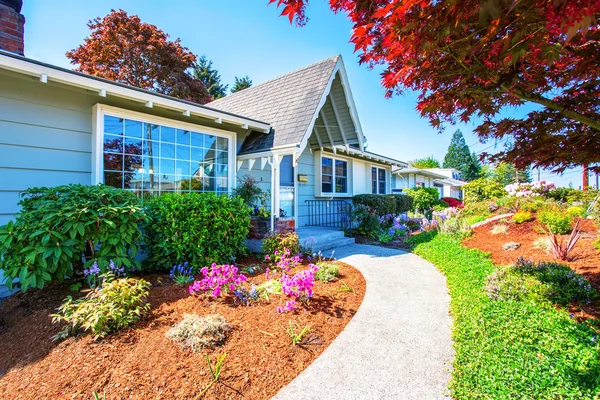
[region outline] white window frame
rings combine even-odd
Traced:
[[[390,179],[389,180],[388,173],[388,169],[384,167],[377,165],[372,165],[374,164],[370,165],[369,174],[371,178],[370,180],[371,186],[371,193],[374,194],[388,194],[388,183]],[[379,193],[379,170],[383,170],[385,173],[385,193]],[[372,193],[372,183],[373,185],[372,170],[374,167],[377,171],[377,187],[377,193]]]
[[[320,173],[320,191],[323,196],[341,196],[346,197],[351,196],[350,191],[350,171],[351,165],[349,160],[328,155],[321,155],[320,160],[319,169]],[[322,189],[322,175],[323,177],[322,169],[323,165],[322,165],[324,157],[332,160],[332,192],[324,192]],[[336,161],[340,161],[346,163],[346,192],[339,192],[335,191],[336,187],[336,171],[335,173],[336,165],[335,166]]]
[[[95,185],[100,183],[104,183],[103,174],[104,170],[103,159],[104,119],[105,115],[128,119],[179,129],[193,131],[199,133],[204,133],[228,139],[228,191],[230,194],[236,183],[236,171],[237,173],[236,160],[237,152],[236,133],[232,131],[224,130],[162,117],[101,104],[95,104],[92,110],[93,125],[92,130],[92,165],[91,184]]]

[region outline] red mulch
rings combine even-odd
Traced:
[[[522,224],[508,223],[509,228],[507,234],[492,234],[491,229],[497,223],[490,223],[474,229],[474,234],[465,239],[463,243],[466,247],[479,249],[490,254],[493,261],[496,265],[510,265],[520,257],[534,261],[557,261],[550,253],[542,249],[534,248],[533,244],[536,239],[546,236],[533,229],[540,224],[535,221],[531,221]],[[579,227],[582,232],[582,236],[571,253],[572,257],[566,262],[560,261],[587,278],[594,287],[600,291],[600,252],[594,247],[593,242],[598,238],[599,230],[594,221],[587,219],[581,219]],[[579,313],[578,317],[600,317],[600,302],[596,302],[590,305],[573,305],[569,310],[574,313]],[[513,251],[506,251],[501,246],[507,242],[516,242],[521,243],[521,247]],[[562,237],[568,239],[568,234]]]
[[[167,276],[145,278],[154,284],[150,291],[151,313],[138,323],[97,342],[88,335],[70,338],[59,343],[49,340],[61,327],[52,324],[50,316],[69,292],[66,284],[54,284],[42,290],[33,290],[13,296],[0,304],[0,399],[91,399],[93,392],[106,393],[106,399],[194,399],[211,381],[205,354],[214,361],[219,353],[227,352],[221,375],[222,384],[215,384],[203,398],[208,399],[269,399],[308,366],[340,333],[359,308],[366,288],[363,276],[351,266],[340,263],[340,278],[326,285],[316,281],[314,296],[306,309],[301,308],[293,313],[279,314],[275,307],[285,302],[285,296],[272,296],[271,303],[261,301],[250,307],[236,306],[230,301],[218,301],[190,296],[186,288],[173,285]],[[210,314],[219,313],[234,327],[223,347],[196,354],[182,349],[165,338],[166,331],[182,319],[184,313]],[[303,345],[294,347],[284,329],[291,320],[303,327],[310,324],[311,332]],[[354,293],[334,290],[342,285],[342,281],[354,288]],[[264,274],[248,278],[250,282],[257,284],[264,280]]]

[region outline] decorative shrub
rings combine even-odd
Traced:
[[[432,209],[439,201],[439,191],[434,188],[416,188],[412,189],[403,189],[403,191],[413,199],[413,211],[418,211],[426,215],[430,218]]]
[[[547,197],[563,203],[566,203],[569,197],[574,200],[578,198],[581,191],[576,189],[570,188],[564,188],[560,187],[552,190],[548,192]]]
[[[396,210],[395,214],[397,215],[405,213],[413,209],[413,201],[412,197],[406,195],[400,194],[394,194],[392,195],[396,200]]]
[[[471,226],[480,222],[482,222],[486,220],[487,218],[487,216],[483,215],[475,215],[471,216],[464,218],[464,221],[470,226]]]
[[[462,208],[464,207],[464,203],[459,199],[454,198],[450,197],[442,197],[440,200],[447,204],[448,206],[458,208]]]
[[[216,314],[212,314],[201,317],[195,314],[184,314],[184,319],[166,332],[166,337],[183,348],[188,349],[194,352],[199,352],[206,348],[213,348],[223,344],[232,328],[221,315]]]
[[[253,208],[258,205],[260,198],[263,193],[262,189],[259,187],[258,180],[252,176],[247,174],[242,177],[238,179],[239,183],[232,193],[233,196],[237,196],[243,199],[245,203],[248,207]]]
[[[194,268],[186,262],[185,263],[176,265],[173,266],[170,272],[170,277],[174,282],[176,284],[182,286],[194,280]]]
[[[547,210],[542,211],[538,212],[537,217],[538,221],[541,223],[554,234],[568,234],[571,230],[571,226],[573,219],[569,214],[563,212],[559,212]]]
[[[600,198],[598,198],[591,207],[591,215],[593,219],[596,223],[600,225]]]
[[[289,253],[288,254],[296,255],[300,253],[300,247],[299,236],[293,232],[288,233],[273,233],[264,238],[262,245],[262,250],[265,255],[266,260],[274,263],[278,262],[282,255],[286,254],[286,249]]]
[[[509,196],[524,197],[529,197],[543,195],[541,196],[546,196],[557,187],[555,185],[553,182],[542,180],[530,183],[516,183],[505,186],[505,190],[508,192]]]
[[[551,247],[550,239],[547,237],[541,237],[534,240],[533,245],[534,248],[545,250],[549,250]]]
[[[380,229],[379,217],[375,213],[374,211],[367,206],[363,204],[354,205],[353,210],[353,219],[356,224],[356,228],[354,230],[355,233],[371,238],[376,238],[377,235]]]
[[[490,178],[479,178],[481,179],[476,179],[466,184],[462,187],[464,192],[464,203],[466,204],[501,197],[507,194],[501,184]]]
[[[569,238],[567,240],[558,237],[553,233],[549,233],[548,237],[550,245],[550,250],[551,254],[555,256],[558,260],[565,261],[569,259],[569,255],[577,243],[581,236],[581,232],[578,228],[580,220],[577,220]]]
[[[286,274],[282,274],[280,281],[282,285],[282,292],[292,298],[292,300],[287,301],[284,307],[278,307],[277,312],[284,312],[293,311],[297,300],[306,303],[312,297],[315,277],[315,274],[320,268],[313,264],[309,264],[308,268],[297,273],[292,276]]]
[[[247,280],[246,276],[238,272],[237,267],[228,264],[220,265],[213,263],[210,269],[206,267],[202,268],[200,271],[203,277],[200,281],[194,281],[193,285],[188,288],[191,295],[199,292],[210,292],[211,297],[219,297],[228,292],[233,292]]]
[[[502,234],[507,234],[508,232],[508,226],[505,224],[496,224],[491,228],[490,232],[495,235]]]
[[[53,323],[66,322],[67,326],[55,336],[55,339],[64,338],[80,330],[94,334],[96,339],[103,337],[110,333],[137,322],[141,316],[148,312],[150,306],[146,301],[149,291],[150,284],[144,280],[122,278],[113,280],[110,275],[105,275],[103,284],[99,288],[93,289],[83,298],[75,300],[69,295],[59,308],[58,313],[52,315]]]
[[[329,262],[323,261],[316,264],[319,268],[316,272],[315,277],[323,283],[326,283],[334,280],[339,274],[339,269],[338,265],[334,262]]]
[[[165,270],[176,264],[187,262],[194,266],[208,265],[214,262],[226,262],[246,251],[246,240],[250,225],[249,209],[239,197],[231,198],[225,195],[219,195],[212,193],[190,193],[188,194],[165,194],[150,200],[145,206],[150,220],[146,227],[146,244],[151,265]]]
[[[531,212],[527,211],[521,211],[516,213],[512,216],[512,220],[517,224],[521,224],[525,222],[531,221],[533,218]]]
[[[517,300],[534,299],[539,301],[545,299],[548,294],[548,290],[536,277],[525,275],[519,272],[513,267],[506,267],[495,271],[488,277],[485,289],[488,297],[494,300],[505,300],[503,301]]]
[[[73,276],[74,272],[82,273],[84,269],[97,263],[101,272],[106,272],[111,259],[117,264],[132,269],[139,269],[139,261],[135,259],[142,234],[139,225],[145,218],[137,198],[133,193],[103,185],[93,186],[70,185],[51,188],[32,188],[24,192],[23,198],[19,203],[22,208],[15,220],[0,228],[0,267],[4,272],[5,284],[12,290],[12,280],[18,277],[22,292],[31,287],[43,288],[46,281],[60,281],[66,276]]]
[[[534,197],[527,197],[517,200],[516,205],[519,211],[536,212],[540,209],[549,206],[545,198],[538,196]]]
[[[566,209],[566,211],[569,216],[574,217],[582,217],[586,214],[586,210],[584,207],[580,206],[572,206]]]
[[[399,214],[398,210],[400,202],[403,209],[411,202],[403,197],[398,200],[397,197],[402,195],[388,195],[366,194],[354,195],[352,199],[354,205],[357,206],[364,205],[377,217],[389,214],[395,215]]]

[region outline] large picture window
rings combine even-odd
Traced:
[[[348,193],[348,165],[347,161],[330,158],[326,157],[322,157],[321,179],[322,183],[322,193],[341,193],[343,194]]]
[[[105,184],[116,187],[134,191],[140,196],[150,196],[167,192],[206,192],[227,193],[229,185],[228,178],[229,142],[228,138],[209,134],[108,115],[104,115],[103,150],[103,176]]]
[[[386,170],[383,168],[372,167],[372,194],[386,194]]]

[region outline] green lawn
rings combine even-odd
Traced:
[[[594,331],[585,325],[574,321],[566,312],[556,309],[546,301],[495,301],[488,298],[484,289],[486,278],[496,268],[485,253],[463,247],[458,239],[449,236],[425,233],[413,237],[414,252],[433,263],[446,275],[451,297],[451,309],[454,320],[453,339],[455,343],[456,356],[451,387],[453,396],[458,399],[541,399],[600,398],[600,349]]]

